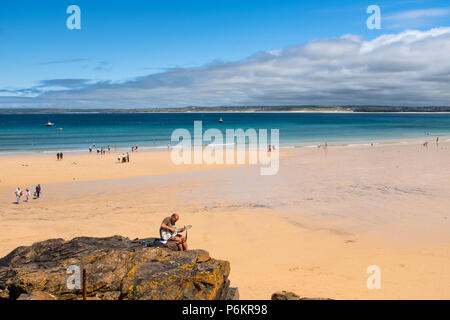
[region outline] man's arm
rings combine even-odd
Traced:
[[[173,233],[174,231],[175,233],[175,228],[172,228],[168,226],[164,223],[162,223],[161,226],[161,228],[168,230]]]

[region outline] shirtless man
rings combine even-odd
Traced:
[[[174,213],[169,217],[164,218],[161,224],[160,228],[160,232],[161,242],[165,244],[168,240],[176,241],[178,247],[180,251],[187,251],[188,247],[185,236],[177,233],[185,231],[185,228],[179,229],[175,228],[175,224],[179,219],[179,215],[176,213]]]

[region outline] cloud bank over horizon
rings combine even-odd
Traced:
[[[27,107],[88,108],[123,108],[205,106],[230,106],[245,105],[249,106],[290,105],[397,105],[412,106],[435,105],[450,105],[450,27],[441,27],[425,31],[409,30],[394,34],[386,34],[372,40],[366,40],[358,36],[349,34],[336,38],[313,40],[299,45],[266,52],[258,52],[243,60],[231,62],[217,62],[198,67],[173,69],[123,82],[98,82],[88,79],[46,79],[34,87],[17,90],[0,90],[0,107],[6,108]]]

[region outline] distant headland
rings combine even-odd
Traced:
[[[0,114],[47,114],[70,113],[220,113],[233,112],[237,113],[266,112],[339,112],[347,113],[350,112],[369,112],[392,113],[420,113],[424,112],[429,113],[450,112],[450,106],[420,106],[416,107],[406,106],[330,106],[308,105],[301,105],[297,106],[216,106],[212,107],[198,106],[176,107],[160,107],[138,108],[123,109],[107,108],[83,109],[77,108],[0,108]]]

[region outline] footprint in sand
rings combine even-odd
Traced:
[[[354,240],[345,240],[345,243],[353,243],[356,241]]]

